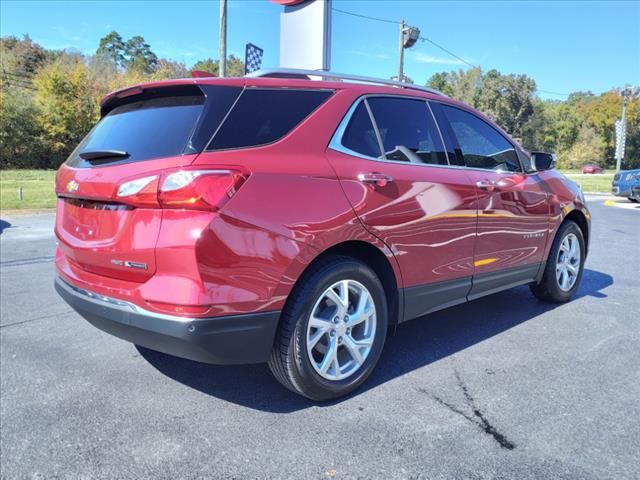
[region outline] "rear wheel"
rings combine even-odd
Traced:
[[[628,197],[629,200],[634,203],[638,203],[639,200],[635,198],[631,197]]]
[[[295,392],[314,400],[326,400],[345,395],[360,386],[370,374],[379,359],[385,340],[388,320],[387,306],[384,288],[375,273],[366,265],[349,257],[330,257],[311,267],[310,271],[306,272],[290,296],[283,312],[275,346],[269,361],[269,367],[276,378],[286,387]]]
[[[540,299],[547,302],[560,303],[568,301],[577,291],[582,276],[585,257],[585,245],[582,231],[574,221],[566,221],[561,226],[555,238],[546,264],[544,273],[540,283],[531,286],[532,292]]]

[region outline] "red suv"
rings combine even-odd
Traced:
[[[405,84],[319,72],[275,70],[244,78],[198,78],[145,84],[111,93],[101,101],[102,118],[57,173],[57,292],[97,328],[145,347],[196,361],[220,364],[267,362],[276,378],[286,387],[311,399],[322,400],[341,396],[360,386],[376,365],[389,331],[401,322],[521,284],[529,284],[534,294],[545,301],[564,302],[574,295],[580,283],[590,235],[590,216],[579,187],[554,170],[551,154],[526,152],[486,116],[433,90]]]

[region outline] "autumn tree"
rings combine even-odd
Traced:
[[[117,31],[112,31],[100,40],[99,46],[95,55],[107,58],[117,67],[136,70],[148,74],[153,73],[158,66],[158,58],[149,45],[142,36],[135,36],[126,41],[121,36]]]
[[[34,79],[34,83],[36,87],[35,98],[35,104],[38,110],[35,118],[36,122],[42,130],[50,148],[52,163],[57,166],[82,139],[99,118],[99,110],[94,91],[91,84],[89,71],[85,63],[74,59],[63,58],[40,70]]]
[[[125,67],[125,43],[119,32],[113,31],[100,39],[99,45],[95,55],[104,57],[112,61],[115,66],[120,67]]]
[[[227,76],[232,77],[240,77],[244,76],[244,70],[245,66],[243,61],[238,57],[232,54],[227,58]],[[205,59],[197,62],[193,65],[192,70],[198,70],[207,72],[213,74],[213,76],[219,76],[219,60],[210,58]]]
[[[146,42],[142,36],[134,36],[125,43],[125,58],[124,63],[127,68],[143,72],[148,74],[152,73],[157,69],[158,63],[158,58],[155,53],[151,50],[150,45]]]

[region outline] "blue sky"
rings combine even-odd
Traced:
[[[402,19],[420,28],[424,35],[470,62],[486,69],[496,68],[504,73],[526,73],[536,80],[539,89],[562,93],[588,89],[597,93],[628,83],[640,85],[640,2],[594,1],[551,2],[487,1],[438,2],[428,1],[334,0],[334,7],[360,14],[394,20]],[[101,37],[115,29],[125,38],[141,34],[159,56],[181,61],[190,66],[200,58],[217,57],[218,43],[218,3],[214,1],[27,1],[1,0],[0,5],[0,31],[3,36],[29,34],[33,40],[48,48],[70,48],[93,54]],[[367,20],[333,11],[332,70],[387,78],[397,73],[397,27],[392,24]],[[266,0],[229,0],[228,51],[243,57],[245,43],[251,42],[265,48],[264,66],[277,66],[279,55],[279,15],[283,8]],[[420,42],[406,52],[405,72],[417,82],[423,84],[432,73],[468,67],[427,42]],[[564,98],[541,91],[542,98]]]

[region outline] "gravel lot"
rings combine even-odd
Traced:
[[[640,478],[640,324],[640,208],[619,208],[596,197],[590,203],[594,220],[591,250],[578,298],[566,305],[554,307],[537,302],[524,286],[402,325],[389,341],[377,370],[361,390],[345,400],[328,404],[312,404],[281,388],[264,366],[221,367],[199,364],[140,349],[97,330],[70,310],[53,291],[53,215],[2,216],[0,240],[1,315],[0,320],[0,461],[2,478],[444,478],[588,478],[634,479]]]

